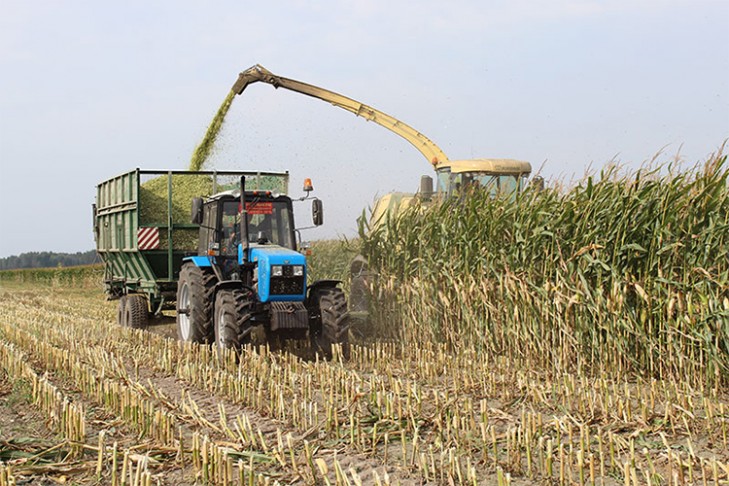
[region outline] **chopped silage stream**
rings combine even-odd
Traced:
[[[213,179],[209,176],[180,174],[172,175],[171,212],[171,223],[176,224],[189,224],[191,220],[191,200],[196,197],[209,196],[213,191]],[[168,221],[168,194],[169,190],[168,181],[168,176],[160,176],[144,182],[140,186],[139,200],[140,199],[139,217],[141,225],[166,225]],[[201,171],[212,153],[213,148],[236,93],[232,91],[225,98],[208,127],[202,140],[194,150],[189,166],[190,171]],[[197,248],[198,231],[194,229],[176,229],[173,234],[173,250],[193,250]],[[164,249],[168,248],[167,234],[163,232],[160,236],[160,248]]]
[[[235,91],[230,91],[219,108],[209,126],[203,139],[194,151],[189,168],[190,171],[198,171],[202,169],[212,152],[216,140],[222,127],[225,118],[229,110],[235,95]]]

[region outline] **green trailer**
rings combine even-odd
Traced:
[[[178,281],[183,258],[199,254],[199,225],[191,223],[192,198],[207,197],[236,188],[241,176],[245,176],[251,189],[284,194],[288,193],[289,172],[231,171],[169,171],[135,169],[98,184],[93,212],[94,235],[97,251],[104,263],[104,282],[106,294],[110,300],[119,299],[118,321],[123,325],[145,328],[149,315],[161,315],[162,310],[175,308]]]

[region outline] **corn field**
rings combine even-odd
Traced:
[[[391,332],[406,341],[425,340],[445,343],[451,349],[468,346],[487,354],[506,357],[515,363],[556,373],[613,371],[618,376],[631,372],[647,379],[678,380],[697,386],[728,387],[729,381],[729,171],[726,156],[715,156],[703,165],[675,174],[669,165],[622,175],[616,167],[605,169],[598,178],[590,177],[570,190],[527,191],[514,201],[507,198],[493,199],[475,193],[426,210],[416,206],[404,217],[393,219],[363,235],[364,252],[379,274],[378,286],[381,333]]]
[[[0,274],[0,486],[45,480],[78,484],[159,485],[361,485],[467,484],[472,485],[729,485],[729,203],[726,158],[719,156],[692,171],[672,172],[666,167],[625,175],[612,168],[568,190],[523,193],[517,200],[483,198],[476,195],[419,208],[345,244],[314,245],[311,271],[324,278],[343,274],[353,245],[359,245],[371,264],[371,321],[378,338],[353,344],[349,361],[336,352],[332,361],[305,360],[295,353],[246,348],[238,361],[232,352],[221,359],[210,346],[177,343],[160,331],[164,324],[142,331],[115,325],[116,302],[105,302],[100,284],[81,274],[69,282],[57,268],[53,277]]]

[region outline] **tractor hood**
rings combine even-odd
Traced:
[[[294,301],[304,301],[306,296],[306,260],[305,256],[293,250],[275,245],[267,245],[251,244],[249,251],[249,261],[256,264],[255,276],[257,281],[256,288],[260,302]]]

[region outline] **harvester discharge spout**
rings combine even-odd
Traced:
[[[257,82],[265,82],[272,85],[277,88],[279,84],[276,76],[259,64],[253,66],[240,73],[238,78],[232,87],[232,91],[239,95],[242,94],[246,87],[250,84]]]

